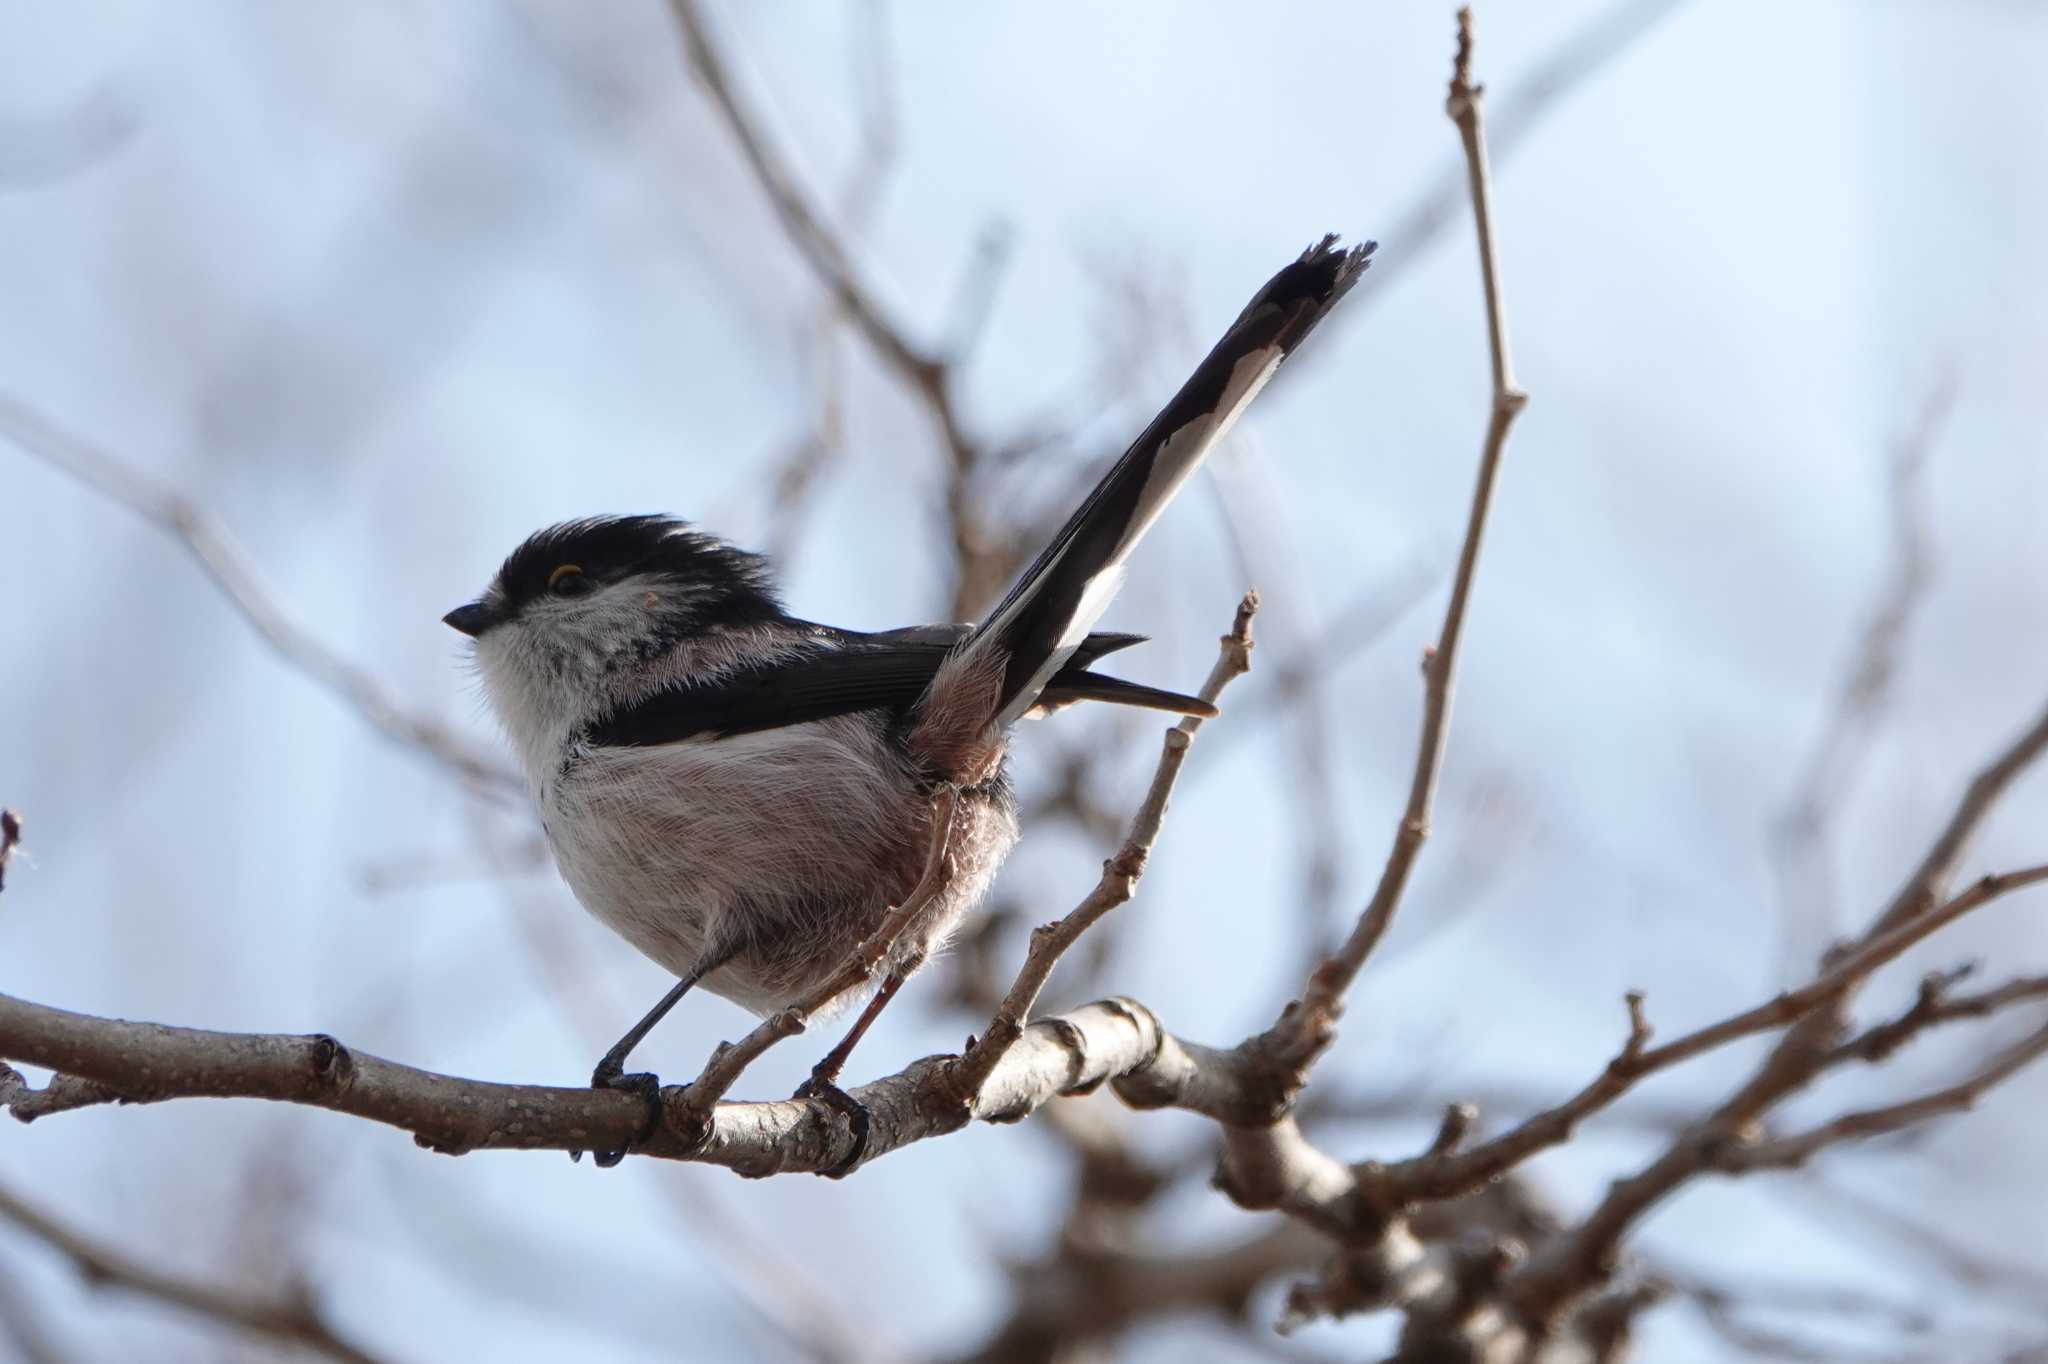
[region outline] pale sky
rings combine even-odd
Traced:
[[[1472,614],[1436,836],[1383,957],[1362,982],[1325,1080],[1360,1090],[1512,1085],[1554,1099],[1584,1083],[1621,1040],[1623,990],[1640,987],[1667,1035],[1749,1005],[1791,981],[1766,845],[1887,560],[1884,461],[1943,371],[1960,395],[1929,475],[1936,576],[1865,779],[1835,818],[1842,929],[1867,919],[1923,847],[1971,770],[2040,708],[2048,682],[2046,122],[2039,115],[2048,13],[2020,3],[1700,3],[1675,11],[1552,110],[1497,172],[1503,274],[1527,413],[1515,432]],[[766,470],[809,419],[807,333],[819,296],[684,68],[661,4],[14,6],[0,30],[0,388],[208,504],[312,630],[426,711],[496,743],[441,616],[540,524],[597,511],[674,511],[749,544],[766,539]],[[1257,691],[1360,591],[1447,572],[1486,415],[1484,326],[1469,229],[1417,250],[1386,234],[1458,151],[1441,103],[1451,38],[1448,6],[912,5],[723,5],[717,25],[780,144],[828,197],[859,157],[859,23],[885,23],[900,157],[869,214],[862,258],[902,317],[934,337],[986,223],[1008,222],[1015,244],[967,390],[980,433],[1075,402],[1135,279],[1165,306],[1088,449],[1135,431],[1263,278],[1324,230],[1383,240],[1371,283],[1246,421],[1248,439],[1161,521],[1105,626],[1153,633],[1131,675],[1193,686],[1242,586],[1218,492],[1270,526],[1251,563],[1270,604]],[[23,810],[35,857],[0,900],[0,989],[66,1007],[225,1030],[326,1031],[380,1055],[478,1077],[571,1083],[664,986],[660,971],[586,918],[549,872],[371,891],[366,876],[518,835],[268,653],[164,536],[10,447],[0,447],[0,543],[15,574],[0,662],[0,801]],[[0,1132],[6,1178],[128,1247],[224,1277],[303,1263],[338,1321],[390,1357],[671,1359],[681,1331],[708,1355],[762,1348],[759,1329],[708,1257],[712,1205],[784,1251],[884,1358],[969,1347],[1008,1299],[998,1257],[1039,1254],[1064,1199],[1058,1153],[1026,1123],[922,1143],[837,1184],[635,1163],[606,1173],[550,1155],[431,1156],[394,1131],[300,1109],[190,1103],[74,1114]],[[1291,726],[1247,705],[1249,734],[1199,743],[1142,896],[1117,916],[1111,981],[1191,1037],[1226,1042],[1267,1021],[1297,976],[1300,847]],[[943,605],[935,450],[925,418],[848,344],[845,458],[811,506],[784,581],[801,614],[869,629],[927,619]],[[2018,1328],[1888,1242],[1818,1216],[1795,1178],[1701,1183],[1643,1225],[1637,1247],[1725,1277],[1853,1284],[1903,1296],[1996,1341]],[[1834,1152],[1821,1174],[1957,1228],[1970,1245],[2048,1275],[2037,1073],[1907,1149]],[[1344,913],[1364,899],[1404,794],[1437,589],[1331,679]],[[80,1358],[217,1358],[221,1338],[129,1298],[89,1295],[43,1251],[0,1231],[0,1272],[31,1282]],[[1902,1006],[1919,971],[1976,955],[1987,982],[2048,964],[2040,896],[1995,907],[1880,979],[1866,1008]],[[1804,1120],[1944,1082],[2027,1020],[2011,1017],[1941,1039],[1790,1106]],[[1479,68],[1503,106],[1538,59],[1603,5],[1483,6]],[[1618,1122],[1529,1167],[1569,1215],[1655,1151]],[[1004,884],[1046,919],[1086,892],[1103,849],[1030,833]],[[910,992],[854,1063],[859,1082],[948,1048],[976,1023]],[[2032,774],[1991,824],[1970,873],[2048,858],[2048,773]],[[643,1059],[678,1080],[744,1017],[703,997],[658,1031]],[[1132,1358],[1256,1359],[1242,1340],[1196,1320],[1136,1336]],[[1209,1193],[1161,1208],[1161,1240],[1191,1246],[1259,1225]],[[1646,1359],[1740,1357],[1678,1306],[1646,1318]],[[1648,1086],[1658,1100],[1712,1102],[1756,1054],[1738,1047]],[[1345,1157],[1409,1155],[1421,1125],[1327,1132]],[[1389,1337],[1387,1319],[1311,1327],[1307,1345],[1360,1358]],[[790,1045],[749,1075],[746,1094],[784,1095],[814,1057]],[[1200,1125],[1164,1114],[1133,1120],[1146,1144],[1180,1150]],[[1072,450],[1017,479],[1020,499],[1067,486]],[[1015,762],[1025,787],[1046,776],[1051,739],[1027,728]],[[590,970],[566,1011],[546,963]],[[1151,744],[1136,745],[1116,795],[1134,802]]]

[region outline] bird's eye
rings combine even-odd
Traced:
[[[580,566],[575,564],[561,564],[550,573],[547,583],[547,590],[555,595],[569,597],[584,595],[593,590],[595,584],[584,573]]]

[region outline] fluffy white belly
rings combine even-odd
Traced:
[[[831,971],[915,884],[926,846],[929,808],[908,767],[864,718],[847,717],[753,734],[652,747],[595,749],[563,771],[542,798],[545,826],[564,878],[587,910],[673,974],[684,975],[712,948],[736,946],[732,961],[706,978],[703,986],[759,1014],[773,1010]],[[952,884],[904,950],[934,951],[982,894],[1017,835],[1005,792],[997,789],[965,801],[954,835]]]

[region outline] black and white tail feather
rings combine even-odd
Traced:
[[[1337,236],[1330,234],[1280,271],[1259,291],[1174,397],[1142,432],[985,621],[965,640],[932,685],[940,689],[954,672],[970,672],[987,660],[1002,660],[1002,682],[993,722],[1004,726],[1031,710],[1074,659],[1121,583],[1125,561],[1166,504],[1227,433],[1269,379],[1367,269],[1375,242],[1340,250]],[[1191,698],[1179,698],[1176,707],[1200,714],[1209,709]]]

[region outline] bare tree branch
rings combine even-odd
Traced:
[[[1976,832],[2012,782],[2048,749],[2048,707],[1994,759],[1973,778],[1949,820],[1928,851],[1869,930],[1871,937],[1887,932],[1938,903]]]
[[[495,759],[481,754],[445,726],[409,711],[373,676],[317,640],[267,591],[249,560],[217,524],[188,497],[123,465],[114,457],[50,423],[18,399],[0,393],[0,434],[34,457],[62,471],[173,535],[264,641],[293,668],[320,684],[390,741],[426,755],[478,793],[505,796],[525,790],[521,779]]]
[[[1879,940],[1807,985],[1658,1048],[1647,1047],[1650,1034],[1640,995],[1629,995],[1630,1033],[1622,1049],[1601,1075],[1562,1105],[1534,1116],[1503,1135],[1465,1152],[1433,1151],[1414,1161],[1384,1166],[1373,1178],[1385,1186],[1376,1199],[1389,1207],[1409,1200],[1454,1197],[1486,1184],[1539,1150],[1566,1141],[1577,1124],[1647,1076],[1745,1036],[1782,1027],[1830,1003],[1925,936],[2003,894],[2048,879],[2048,866],[1999,877],[1986,877],[1940,911]],[[1971,1098],[2007,1077],[2032,1055],[1985,1076]],[[1987,1013],[1994,997],[2000,1004],[2024,997],[2020,992],[1997,991],[1983,997]]]
[[[1418,753],[1408,798],[1376,890],[1346,942],[1314,970],[1290,1028],[1300,1064],[1305,1064],[1328,1043],[1343,996],[1387,930],[1429,829],[1430,816],[1446,742],[1458,649],[1502,456],[1511,425],[1528,400],[1514,379],[1494,240],[1490,180],[1481,115],[1481,90],[1471,79],[1472,20],[1469,7],[1459,10],[1459,44],[1446,106],[1464,147],[1485,300],[1493,387],[1492,406],[1464,537],[1439,638],[1426,657],[1424,709]]]
[[[1920,938],[1912,929],[1944,924],[2010,890],[2048,878],[2048,866],[1985,878],[1944,903],[1940,899],[1972,836],[2011,782],[2048,747],[2048,710],[1973,777],[1932,846],[1857,945],[1841,951],[1815,984],[1780,998],[1805,995],[1814,1007],[1797,1021],[1748,1080],[1711,1113],[1676,1137],[1660,1157],[1635,1175],[1615,1181],[1601,1202],[1578,1226],[1511,1279],[1506,1291],[1519,1312],[1532,1322],[1552,1322],[1576,1298],[1604,1280],[1614,1264],[1621,1240],[1637,1220],[1681,1185],[1711,1168],[1714,1155],[1742,1138],[1771,1106],[1801,1089],[1831,1064],[1840,1044],[1847,1002],[1868,977],[1868,969],[1893,959]],[[1727,1030],[1751,1026],[1760,1014],[1780,1007],[1777,1000],[1657,1050],[1717,1045]]]
[[[1403,1341],[1403,1349],[1469,1349],[1474,1303],[1509,1267],[1493,1250],[1449,1263],[1425,1254],[1393,1210],[1375,1205],[1360,1186],[1359,1172],[1312,1146],[1287,1111],[1315,1058],[1331,1041],[1343,996],[1386,930],[1425,837],[1445,741],[1458,646],[1507,431],[1527,400],[1514,381],[1493,241],[1489,179],[1477,88],[1471,80],[1472,18],[1469,8],[1459,10],[1458,46],[1446,106],[1465,151],[1487,312],[1494,398],[1466,531],[1440,637],[1427,659],[1423,724],[1410,792],[1379,885],[1346,943],[1313,971],[1301,1001],[1289,1006],[1272,1028],[1238,1048],[1239,1069],[1249,1060],[1269,1109],[1254,1123],[1226,1126],[1218,1184],[1244,1207],[1277,1208],[1337,1238],[1345,1252],[1318,1281],[1295,1287],[1285,1321],[1376,1306],[1398,1306],[1407,1312],[1409,1331],[1427,1334],[1430,1343]],[[1166,1096],[1154,1070],[1118,1084],[1126,1101],[1159,1102]],[[1200,1079],[1204,1066],[1185,1069],[1185,1078]],[[1447,1118],[1443,1144],[1458,1135]]]
[[[1952,988],[1969,968],[1954,971],[1932,972],[1924,977],[1913,1005],[1897,1017],[1871,1027],[1842,1044],[1828,1060],[1830,1066],[1853,1060],[1873,1064],[1881,1063],[1930,1028],[1958,1021],[1983,1018],[2009,1006],[2048,998],[2048,976],[2021,977],[1994,988],[1967,995],[1952,995]]]
[[[1712,1154],[1715,1168],[1730,1173],[1776,1168],[1795,1168],[1826,1147],[1889,1133],[1943,1114],[1967,1110],[1987,1091],[2048,1052],[2048,1023],[2006,1048],[1966,1080],[1909,1100],[1846,1114],[1801,1134],[1740,1145],[1721,1146]]]
[[[0,1055],[60,1072],[47,1089],[32,1089],[10,1072],[0,1077],[0,1101],[24,1121],[92,1103],[157,1101],[183,1097],[251,1097],[315,1105],[402,1127],[435,1149],[592,1149],[632,1136],[645,1117],[637,1097],[608,1091],[496,1084],[433,1074],[347,1049],[330,1037],[215,1033],[96,1018],[0,995]],[[1255,1044],[1225,1052],[1175,1038],[1133,1000],[1111,1000],[1028,1026],[996,1062],[979,1093],[964,1103],[951,1079],[952,1058],[930,1058],[856,1092],[873,1113],[872,1154],[956,1129],[972,1119],[1015,1120],[1058,1095],[1085,1092],[1108,1079],[1138,1107],[1179,1106],[1226,1124],[1227,1143],[1257,1153],[1274,1083]],[[1317,1226],[1352,1235],[1407,1199],[1449,1197],[1499,1174],[1652,1071],[1693,1057],[1713,1046],[1786,1021],[1781,1008],[1822,1006],[1844,983],[1832,972],[1816,985],[1708,1028],[1663,1048],[1629,1048],[1592,1087],[1564,1106],[1461,1156],[1447,1137],[1415,1162],[1352,1167],[1316,1152],[1286,1119],[1255,1163],[1286,1189],[1272,1201]],[[701,1147],[685,1139],[686,1124],[671,1121],[639,1149],[650,1156],[718,1163],[751,1175],[832,1169],[851,1138],[806,1102],[717,1104]],[[1989,877],[1910,930],[1922,936],[2022,882]],[[672,1118],[688,1098],[682,1087],[662,1091]],[[1888,958],[1876,951],[1855,959],[1858,969],[1871,970]],[[1226,1162],[1233,1179],[1253,1167]],[[2036,868],[2027,879],[2048,880],[2048,868]],[[1238,1188],[1254,1204],[1264,1195]]]
[[[1489,151],[1495,164],[1508,165],[1556,107],[1597,78],[1660,24],[1683,7],[1685,0],[1618,0],[1569,33],[1538,58],[1525,76],[1504,90],[1490,118]],[[1466,205],[1469,190],[1467,161],[1448,162],[1406,209],[1391,216],[1394,226],[1381,235],[1406,262],[1441,242]],[[1349,309],[1351,326],[1400,275],[1364,280],[1357,293],[1364,302]],[[1295,369],[1291,382],[1301,383],[1322,362],[1312,353]]]
[[[645,1108],[638,1096],[616,1091],[491,1083],[424,1071],[353,1050],[329,1036],[223,1033],[95,1017],[0,995],[0,1055],[94,1085],[97,1102],[139,1103],[198,1097],[267,1099],[330,1109],[407,1130],[424,1146],[441,1151],[625,1149],[645,1123]],[[872,1113],[868,1158],[981,1120],[1015,1120],[1059,1095],[1089,1092],[1104,1081],[1146,1070],[1170,1052],[1182,1068],[1209,1057],[1208,1074],[1183,1083],[1184,1106],[1221,1118],[1254,1108],[1241,1091],[1246,1078],[1227,1055],[1171,1039],[1150,1011],[1131,1000],[1108,1000],[1028,1025],[972,1099],[963,1102],[950,1083],[951,1057],[930,1057],[853,1092]],[[832,1170],[852,1149],[845,1125],[807,1101],[716,1104],[700,1143],[688,1140],[695,1117],[685,1085],[661,1090],[668,1120],[634,1150],[641,1155],[722,1165],[751,1176]],[[52,1090],[30,1088],[18,1074],[0,1068],[0,1102],[23,1121],[83,1106],[76,1101],[46,1102]]]
[[[0,1217],[68,1258],[88,1283],[138,1294],[227,1326],[347,1364],[376,1364],[376,1357],[344,1338],[324,1319],[308,1292],[283,1301],[262,1301],[226,1288],[154,1269],[71,1228],[0,1185]]]
[[[1808,984],[1659,1047],[1649,1047],[1650,1031],[1640,996],[1630,995],[1628,1040],[1602,1073],[1570,1099],[1469,1150],[1457,1150],[1471,1121],[1453,1107],[1432,1147],[1412,1160],[1348,1165],[1312,1147],[1290,1116],[1271,1126],[1247,1125],[1226,1130],[1225,1189],[1249,1207],[1279,1207],[1345,1240],[1373,1235],[1413,1203],[1455,1198],[1484,1187],[1539,1151],[1567,1141],[1579,1123],[1612,1103],[1644,1078],[1742,1038],[1790,1025],[1822,1009],[1925,936],[2012,891],[2048,880],[2048,865],[1980,880],[1941,909],[1869,944]],[[1167,1039],[1153,1065],[1116,1080],[1116,1092],[1138,1107],[1182,1106],[1230,1121],[1227,1112],[1259,1097],[1265,1052],[1257,1038],[1228,1054]],[[1204,1091],[1221,1077],[1228,1077],[1227,1100]],[[2011,1071],[1987,1079],[1986,1087]]]

